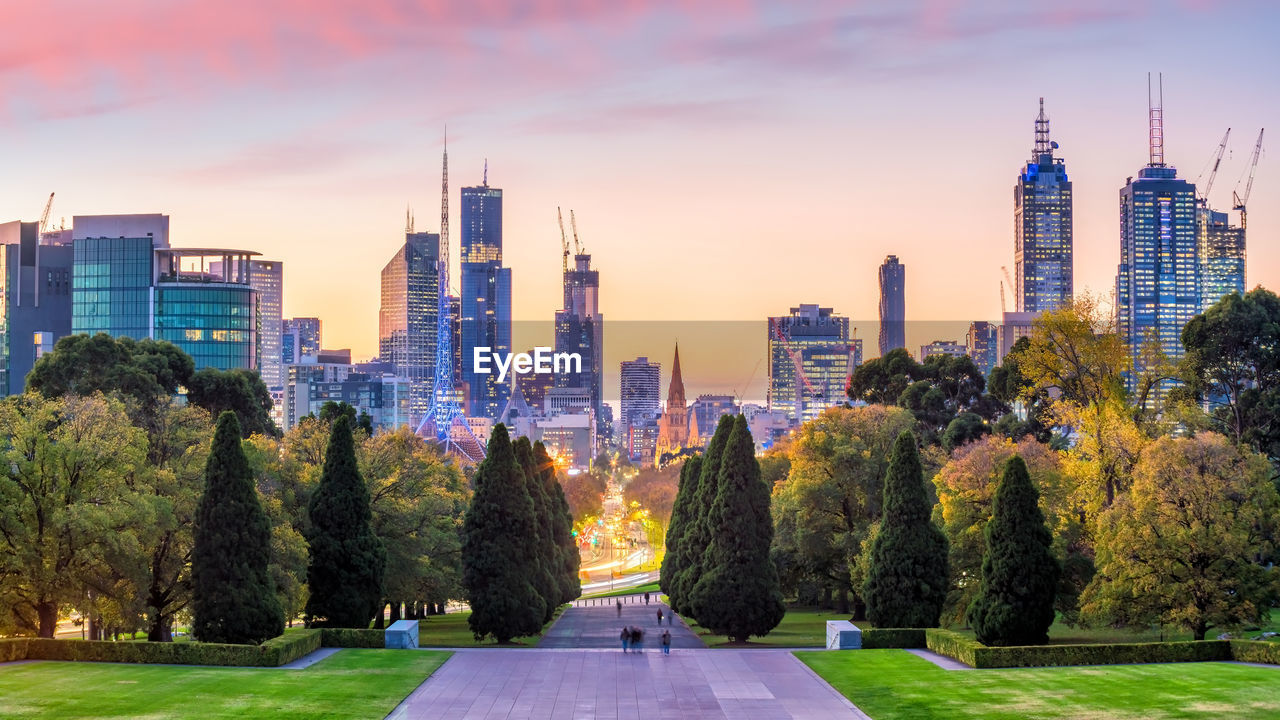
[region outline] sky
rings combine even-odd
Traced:
[[[456,276],[458,187],[479,184],[487,158],[489,184],[505,190],[505,261],[513,270],[515,318],[548,321],[560,302],[558,207],[575,210],[581,238],[601,274],[601,309],[610,321],[760,320],[802,303],[819,303],[868,326],[877,315],[876,267],[890,253],[907,265],[907,313],[915,321],[997,320],[1001,265],[1013,266],[1013,180],[1030,156],[1038,97],[1043,97],[1075,191],[1076,292],[1110,294],[1119,252],[1118,189],[1146,163],[1147,72],[1163,72],[1167,161],[1194,182],[1229,126],[1232,140],[1209,201],[1227,207],[1262,126],[1280,135],[1278,5],[1270,2],[826,2],[536,0],[532,2],[228,0],[50,0],[0,5],[0,128],[0,221],[37,219],[51,191],[54,222],[77,214],[167,212],[174,246],[245,248],[285,262],[285,315],[322,317],[326,347],[350,347],[358,358],[376,354],[379,271],[402,244],[406,206],[413,206],[418,231],[438,229],[442,139],[448,127]],[[1280,167],[1264,146],[1250,203],[1248,284],[1280,289]],[[649,353],[669,361],[666,343]]]

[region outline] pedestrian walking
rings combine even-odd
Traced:
[[[644,595],[644,601],[647,606],[649,603],[650,597],[649,592],[645,592]]]
[[[659,626],[661,626],[663,618],[663,611],[660,607],[657,611],[657,621]]]
[[[620,637],[624,654],[628,650],[631,633],[630,628],[624,627],[621,632]]]
[[[661,637],[663,653],[665,655],[669,655],[671,640],[671,636],[669,630],[664,630]]]
[[[667,615],[667,620],[668,626],[672,626],[673,618],[675,614],[673,610],[670,610]]]
[[[644,632],[640,627],[634,627],[631,637],[631,641],[632,647],[635,652],[642,652],[642,644]]]
[[[618,617],[621,617],[622,609],[622,604],[621,599],[617,600],[617,613]]]

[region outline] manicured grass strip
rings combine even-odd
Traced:
[[[558,609],[554,618],[544,626],[539,634],[534,636],[517,638],[509,645],[498,645],[491,637],[482,642],[476,642],[468,625],[469,611],[430,616],[425,619],[419,619],[419,646],[437,648],[502,647],[515,648],[536,646],[543,634],[558,619],[565,607]]]
[[[0,715],[41,718],[197,718],[201,720],[253,717],[326,718],[383,718],[451,655],[440,651],[343,650],[304,670],[46,662],[26,663],[0,667]]]
[[[849,620],[849,613],[837,613],[832,611],[805,609],[788,609],[781,623],[766,636],[751,638],[749,644],[777,647],[825,647],[826,639],[826,622],[830,620]],[[729,644],[728,638],[724,636],[705,634],[706,630],[697,625],[690,618],[684,618],[709,647],[743,647]]]
[[[659,583],[655,582],[647,584],[600,593],[596,593],[587,595],[583,595],[581,599],[603,598],[638,594],[642,594],[646,592],[655,593],[660,593]]]
[[[1167,718],[1280,718],[1280,669],[1211,662],[1171,664],[946,671],[903,650],[855,650],[845,651],[798,652],[794,654],[875,720],[983,719],[1008,720],[1074,718],[1163,720]]]

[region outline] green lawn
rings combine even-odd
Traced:
[[[383,718],[450,656],[449,652],[345,649],[304,670],[55,662],[37,662],[0,666],[0,715],[7,717],[92,718],[234,718],[271,716],[297,718]]]
[[[658,582],[648,584],[599,593],[583,595],[581,599],[587,599],[611,597],[648,593],[660,593]]]
[[[797,652],[798,657],[875,720],[983,719],[1010,720],[1066,718],[1163,720],[1169,718],[1280,718],[1280,668],[1262,668],[1223,663],[1199,663],[946,671],[901,649],[841,651]]]
[[[849,620],[850,614],[824,610],[789,608],[780,624],[766,636],[751,639],[750,644],[778,647],[825,647],[826,637],[826,622],[830,620]],[[711,634],[688,618],[684,619],[709,647],[725,646],[730,647],[741,647],[728,644],[728,638]]]
[[[542,635],[556,620],[563,611],[564,607],[557,609],[554,619],[542,628],[542,632],[535,636],[518,638],[506,645],[498,645],[491,637],[482,642],[476,642],[468,625],[469,611],[450,613],[443,615],[432,615],[425,619],[419,619],[419,643],[420,647],[445,648],[484,647],[507,647],[512,648],[536,646]]]

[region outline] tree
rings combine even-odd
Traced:
[[[703,457],[699,454],[682,464],[676,497],[673,502],[668,531],[665,538],[665,552],[660,571],[659,585],[668,596],[672,596],[674,591],[674,579],[681,570],[680,561],[683,555],[681,548],[687,524],[692,521],[693,499],[696,493]]]
[[[936,627],[947,595],[948,567],[946,538],[930,520],[930,511],[915,439],[911,432],[902,432],[895,442],[884,484],[884,511],[880,527],[872,547],[870,563],[863,589],[868,618],[876,627]]]
[[[241,446],[241,431],[234,412],[226,411],[219,416],[205,472],[205,490],[196,512],[192,561],[193,613],[192,631],[196,639],[206,642],[258,644],[283,633],[284,617],[268,573],[271,535],[270,524],[260,505],[246,457]]]
[[[387,554],[382,542],[373,531],[369,491],[358,469],[351,426],[347,417],[339,417],[333,424],[320,481],[308,503],[310,528],[306,537],[309,545],[308,584],[310,594],[305,607],[308,627],[367,627],[381,605]]]
[[[1097,551],[1098,574],[1083,596],[1084,611],[1093,618],[1120,625],[1145,625],[1157,622],[1187,629],[1199,641],[1212,628],[1230,628],[1263,621],[1277,598],[1277,570],[1261,566],[1256,560],[1271,550],[1280,499],[1270,479],[1271,467],[1264,456],[1234,446],[1222,435],[1202,433],[1193,437],[1160,437],[1144,449],[1134,471],[1133,484],[1123,492],[1098,524]]]
[[[279,438],[280,434],[270,416],[272,401],[270,394],[259,373],[255,371],[240,369],[221,370],[213,368],[204,368],[192,374],[186,383],[188,403],[205,409],[215,416],[227,410],[236,413],[245,438],[257,433]]]
[[[59,339],[52,351],[39,359],[26,379],[27,389],[39,392],[47,397],[58,397],[69,394],[87,396],[96,392],[119,394],[131,410],[148,411],[158,404],[163,404],[189,380],[194,370],[194,360],[174,344],[164,341],[149,339],[138,340],[99,333],[95,335],[71,335]]]
[[[140,555],[135,530],[146,522],[145,504],[136,503],[125,479],[137,472],[143,461],[145,437],[128,423],[120,402],[97,393],[87,397],[63,397],[48,399],[32,392],[0,400],[0,437],[7,439],[2,447],[4,470],[0,477],[0,607],[5,609],[0,625],[10,625],[22,632],[53,638],[60,608],[84,597],[86,579],[111,574],[103,559],[106,553]]]
[[[761,480],[759,464],[755,457],[754,444],[745,416],[738,415],[723,448],[716,495],[708,516],[709,540],[703,560],[704,572],[693,587],[690,603],[698,623],[741,644],[751,636],[763,636],[778,625],[786,613],[776,571],[769,556],[773,533],[769,489]]]
[[[978,439],[990,433],[990,428],[984,419],[975,413],[963,412],[950,421],[942,435],[941,442],[943,449],[950,453],[954,449]]]
[[[773,486],[774,558],[783,576],[785,592],[803,596],[822,593],[818,603],[828,607],[833,595],[840,613],[850,613],[850,594],[860,595],[862,584],[853,582],[850,572],[856,565],[871,526],[881,515],[884,476],[896,437],[916,425],[911,413],[901,408],[873,405],[849,408],[833,408],[797,429],[790,446],[790,470],[784,481]]]
[[[554,573],[559,567],[559,549],[552,536],[552,521],[550,504],[536,459],[532,445],[527,437],[520,437],[512,444],[517,462],[521,468],[526,490],[533,507],[533,520],[529,535],[525,540],[531,552],[531,563],[528,568],[532,582],[545,607],[543,623],[550,621],[560,603],[561,586]]]
[[[573,523],[581,523],[589,518],[599,516],[603,511],[603,496],[607,488],[607,477],[593,472],[567,476],[562,479],[562,490],[571,511]]]
[[[1194,317],[1183,329],[1182,341],[1186,351],[1180,374],[1186,384],[1185,391],[1197,404],[1208,403],[1213,427],[1238,443],[1245,444],[1269,457],[1280,476],[1280,296],[1259,286],[1242,296],[1235,293],[1225,296],[1203,313]]]
[[[1053,538],[1038,505],[1039,496],[1022,458],[1015,454],[1008,462],[994,498],[992,518],[985,528],[986,552],[983,560],[981,586],[966,615],[979,642],[991,646],[1033,645],[1048,643],[1048,630],[1055,617],[1054,604],[1061,567],[1051,549]]]
[[[363,430],[367,436],[372,436],[374,432],[372,421],[372,416],[362,410],[358,413],[355,407],[344,401],[334,401],[330,400],[322,404],[317,417],[321,422],[332,423],[339,416],[347,415],[353,430]]]
[[[896,348],[882,356],[860,364],[851,375],[847,393],[851,399],[863,401],[870,404],[893,405],[912,382],[921,379],[921,367],[905,348]]]
[[[580,555],[572,530],[572,517],[561,486],[557,479],[556,469],[543,443],[538,441],[534,446],[534,457],[548,500],[551,517],[551,538],[558,552],[559,560],[555,571],[560,589],[560,596],[557,604],[570,602],[581,595],[581,589],[579,576],[580,562]]]
[[[473,499],[464,517],[462,543],[463,587],[472,610],[468,623],[477,641],[491,635],[500,643],[508,643],[512,638],[536,634],[541,630],[545,613],[545,604],[530,579],[529,566],[534,557],[528,541],[533,533],[533,504],[528,493],[505,426],[499,423],[494,428],[487,446],[486,457],[477,468]]]
[[[1123,373],[1132,369],[1129,350],[1124,341],[1115,330],[1113,316],[1104,309],[1098,299],[1081,295],[1069,306],[1044,312],[1035,320],[1029,342],[1016,356],[1016,364],[1027,383],[1029,394],[1053,391],[1060,397],[1058,401],[1085,407],[1121,397],[1125,391]]]
[[[680,570],[673,582],[674,594],[670,595],[673,609],[683,614],[689,614],[692,609],[690,604],[693,588],[704,572],[703,562],[707,546],[710,542],[712,529],[709,525],[710,509],[718,492],[721,457],[729,437],[735,425],[733,416],[725,415],[720,418],[715,432],[704,455],[688,516],[688,522],[683,531],[680,547],[681,556],[678,563]]]
[[[396,609],[403,602],[422,600],[431,605],[444,605],[448,600],[462,597],[461,586],[460,528],[470,493],[460,469],[439,453],[435,446],[414,433],[407,425],[365,439],[357,449],[359,467],[369,489],[373,530],[386,549],[385,597]]]
[[[1053,535],[1055,556],[1062,561],[1064,572],[1058,591],[1057,608],[1068,622],[1076,621],[1078,595],[1093,576],[1092,550],[1063,469],[1060,453],[1027,435],[1015,443],[1004,437],[989,436],[956,450],[934,478],[938,500],[933,519],[947,537],[952,583],[943,617],[944,624],[964,623],[967,610],[976,596],[980,584],[983,559],[987,551],[984,530],[992,516],[992,503],[1007,463],[1015,454],[1021,457],[1040,495],[1040,505]]]

